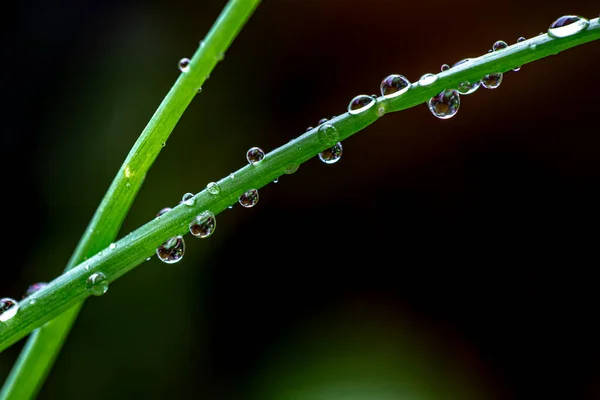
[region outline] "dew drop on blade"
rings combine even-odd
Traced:
[[[341,159],[342,153],[342,144],[339,142],[332,147],[327,149],[326,149],[318,154],[319,159],[326,164],[331,164],[335,163]]]
[[[367,110],[373,106],[377,102],[372,96],[364,95],[358,95],[351,100],[348,106],[348,113],[354,115],[359,114]]]
[[[19,309],[19,304],[16,300],[9,298],[2,298],[0,301],[0,322],[5,322],[9,320],[14,317]]]
[[[460,106],[460,96],[457,90],[448,89],[443,91],[429,100],[427,104],[432,114],[438,118],[443,119],[447,119],[453,117],[457,112]]]
[[[468,81],[464,81],[459,84],[456,89],[460,95],[467,95],[471,94],[477,90],[480,86],[481,85],[480,81],[477,81],[472,83]],[[470,61],[470,57],[459,61],[454,64],[453,67],[460,65],[468,61]]]
[[[239,204],[246,208],[254,207],[257,203],[259,199],[259,197],[258,190],[254,189],[250,189],[238,198]]]
[[[435,82],[438,78],[438,76],[434,74],[430,73],[425,73],[427,74],[422,75],[418,82],[420,86],[427,86]]]
[[[589,25],[589,20],[580,16],[574,15],[566,15],[561,17],[556,20],[549,26],[548,33],[551,37],[558,38],[562,38],[570,36],[578,33],[586,29]]]
[[[109,286],[108,281],[104,273],[100,272],[91,274],[86,281],[86,286],[92,295],[99,296],[103,295],[107,291]]]
[[[36,292],[42,289],[48,285],[48,283],[44,282],[40,282],[32,284],[28,287],[25,293],[24,293],[22,297],[23,299],[30,296]]]
[[[212,195],[217,195],[219,194],[221,190],[219,184],[215,182],[209,182],[206,187],[207,191]]]
[[[246,156],[248,162],[253,165],[256,164],[264,159],[265,155],[264,151],[261,148],[257,147],[252,147],[247,151]]]
[[[182,197],[181,203],[182,203],[188,206],[192,206],[193,205],[195,201],[194,194],[189,192],[187,193],[185,193]]]
[[[318,121],[318,125],[320,125],[328,121],[328,118],[323,118]]]
[[[163,262],[169,264],[173,264],[179,262],[183,258],[185,251],[185,242],[183,236],[176,236],[169,239],[156,249],[156,253],[158,258]]]
[[[395,74],[391,74],[382,80],[380,86],[380,90],[383,97],[387,99],[396,97],[401,95],[407,92],[410,88],[410,82],[403,75]]]
[[[195,217],[193,221],[189,225],[190,233],[194,236],[198,238],[206,238],[212,235],[216,227],[216,221],[215,216],[212,212],[207,210]]]
[[[339,141],[339,135],[337,130],[334,125],[327,123],[323,123],[325,124],[320,125],[317,132],[318,137],[320,142],[326,145],[332,145]]]
[[[189,71],[190,59],[188,58],[183,58],[179,60],[178,66],[180,71],[183,72],[187,72]]]
[[[498,51],[504,49],[508,47],[508,45],[505,41],[499,40],[495,42],[492,47],[492,51]]]
[[[502,82],[503,78],[503,74],[501,73],[496,73],[492,74],[489,74],[484,76],[481,80],[481,84],[484,88],[489,89],[494,89],[498,87],[499,87]]]

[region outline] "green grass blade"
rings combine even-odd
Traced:
[[[287,173],[293,173],[299,166],[336,142],[341,141],[362,130],[380,117],[379,109],[383,107],[387,112],[404,109],[416,105],[424,106],[428,99],[442,90],[467,80],[474,81],[485,74],[502,72],[557,53],[572,47],[600,39],[600,25],[597,18],[592,20],[588,29],[572,37],[557,39],[542,35],[491,54],[481,56],[453,70],[439,73],[437,81],[424,87],[413,83],[410,90],[400,96],[389,99],[378,97],[376,105],[359,114],[353,115],[346,113],[336,117],[268,153],[264,159],[255,165],[248,164],[217,182],[221,189],[219,194],[211,194],[205,189],[195,195],[193,205],[180,204],[167,213],[147,223],[116,242],[114,248],[106,248],[69,272],[58,277],[45,288],[34,294],[36,304],[29,304],[29,299],[25,299],[19,312],[0,329],[0,352],[44,322],[58,315],[90,295],[86,285],[87,278],[94,272],[103,272],[109,282],[113,282],[154,254],[156,248],[172,236],[188,234],[188,224],[201,212],[209,210],[216,215],[236,202],[241,194],[252,188],[258,189]],[[330,125],[335,128],[335,133],[324,135],[322,127]]]
[[[75,250],[65,270],[69,270],[105,247],[115,239],[148,171],[186,108],[197,94],[198,90],[212,71],[259,3],[259,0],[231,0],[227,4],[209,32],[191,59],[188,71],[181,74],[158,108],[134,145],[110,186]],[[0,399],[28,399],[34,397],[40,388],[63,344],[82,304],[72,303],[62,315],[54,314],[55,320],[46,319],[47,324],[33,332],[8,377],[0,394]]]

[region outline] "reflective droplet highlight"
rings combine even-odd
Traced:
[[[323,118],[318,121],[318,125],[320,125],[328,121],[328,118]]]
[[[500,86],[501,83],[503,79],[503,74],[501,73],[496,73],[494,74],[489,74],[484,76],[481,80],[481,84],[484,88],[489,89],[494,89]]]
[[[495,42],[492,47],[492,51],[498,51],[504,49],[508,47],[508,45],[505,41],[499,40]]]
[[[443,91],[429,100],[427,104],[432,114],[438,118],[443,119],[447,119],[453,117],[457,112],[459,108],[460,104],[460,96],[457,90],[448,89]]]
[[[243,207],[248,208],[252,207],[256,205],[259,199],[259,197],[258,190],[254,189],[250,189],[239,197],[238,201]]]
[[[94,273],[89,276],[86,281],[86,286],[92,295],[100,296],[107,292],[109,286],[108,281],[106,277],[103,272],[97,272],[99,273]]]
[[[212,195],[217,195],[220,193],[221,189],[217,182],[209,182],[206,187],[207,191]]]
[[[528,40],[524,37],[520,37],[517,39],[517,43],[524,42],[522,41]]]
[[[182,236],[177,236],[168,240],[156,249],[156,253],[158,258],[163,262],[168,264],[172,264],[176,263],[182,259],[184,255],[185,251],[185,244],[184,240]]]
[[[318,137],[320,142],[326,145],[332,145],[339,141],[339,134],[337,130],[334,125],[327,123],[323,123],[325,124],[320,125],[317,132]]]
[[[247,151],[246,155],[247,161],[251,164],[255,164],[259,162],[264,159],[265,155],[264,151],[261,148],[257,147],[252,147]]]
[[[0,301],[0,322],[5,322],[14,317],[17,313],[19,308],[19,304],[16,300],[9,298],[2,298]]]
[[[438,78],[438,76],[434,74],[430,73],[425,73],[427,74],[422,75],[418,82],[420,86],[426,86],[431,84],[435,82]]]
[[[170,207],[166,207],[162,209],[157,213],[156,217],[160,217],[161,216],[167,212],[171,210],[171,208]]]
[[[373,106],[377,102],[372,96],[364,95],[358,95],[351,100],[348,106],[348,113],[355,115],[361,113],[367,110]]]
[[[589,20],[580,16],[574,15],[568,15],[560,17],[556,20],[549,26],[548,33],[551,37],[557,38],[561,38],[570,36],[578,33],[586,29],[589,25]]]
[[[211,212],[207,210],[195,217],[195,218],[189,225],[190,233],[194,236],[198,238],[206,238],[212,235],[216,227],[216,222],[215,215]]]
[[[195,201],[194,194],[189,192],[187,193],[185,193],[182,197],[181,203],[182,203],[188,206],[192,206],[193,205]]]
[[[44,282],[39,282],[33,284],[28,287],[26,291],[23,295],[22,297],[23,299],[29,296],[42,289],[48,285],[48,283]]]
[[[319,153],[318,156],[321,161],[327,164],[331,164],[335,163],[341,159],[342,153],[342,145],[339,141],[336,145]]]
[[[457,90],[459,94],[464,95],[472,94],[474,92],[479,88],[481,84],[480,81],[477,81],[472,83],[468,81],[464,81],[459,84],[456,89]],[[456,66],[464,63],[471,60],[469,58],[458,61],[452,66]]]
[[[185,72],[189,71],[190,59],[188,58],[182,58],[181,60],[180,58],[178,65],[179,69],[181,72]]]
[[[442,73],[444,71],[446,71],[450,69],[450,66],[447,64],[443,64],[441,65],[441,69]]]
[[[118,246],[114,243],[111,243],[109,246],[109,249],[113,250]]]
[[[382,80],[380,86],[380,90],[383,97],[387,99],[396,97],[401,95],[406,92],[410,89],[410,82],[403,75],[395,74],[391,74]]]

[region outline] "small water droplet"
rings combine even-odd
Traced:
[[[279,182],[279,178],[277,178],[273,180],[273,184],[274,182],[275,184]]]
[[[425,73],[427,74],[422,75],[418,82],[420,86],[427,86],[435,82],[438,78],[438,76],[434,74],[430,73]]]
[[[36,292],[42,289],[48,285],[48,283],[44,282],[39,282],[33,284],[29,286],[24,294],[23,293],[22,299],[23,299],[30,296]]]
[[[508,45],[505,41],[499,40],[493,44],[492,49],[494,51],[498,51],[504,49],[508,47]]]
[[[215,215],[211,212],[207,210],[202,213],[195,218],[189,225],[190,233],[194,236],[198,238],[206,238],[212,235],[216,227],[216,222]]]
[[[374,98],[370,96],[366,95],[358,95],[351,100],[348,106],[348,114],[356,115],[365,111],[372,107],[376,102]]]
[[[171,208],[170,207],[166,207],[162,209],[156,214],[156,217],[159,217],[171,210]]]
[[[335,163],[340,160],[342,153],[342,145],[339,141],[336,145],[319,153],[318,156],[321,161],[327,164],[331,164]]]
[[[335,126],[331,124],[326,123],[319,126],[317,133],[320,142],[326,145],[332,145],[339,141],[339,134]]]
[[[235,179],[235,174],[234,173],[230,173],[229,177],[231,180]]]
[[[34,305],[35,304],[37,300],[34,298],[33,298],[29,300],[29,304],[32,305]]]
[[[166,142],[162,142],[161,146],[164,147],[166,146]]]
[[[459,94],[464,95],[472,94],[474,92],[479,88],[481,84],[480,81],[475,81],[477,82],[472,83],[468,81],[464,81],[459,84],[456,89],[457,90]],[[452,66],[454,67],[464,63],[471,60],[469,58],[458,61]]]
[[[253,165],[258,163],[259,162],[264,159],[265,155],[264,151],[261,148],[257,147],[252,147],[247,151],[246,156],[248,162]]]
[[[180,71],[183,72],[188,72],[189,70],[190,59],[188,58],[183,58],[179,60],[178,66]]]
[[[116,248],[118,246],[114,243],[111,243],[109,246],[110,249],[112,250]]]
[[[5,322],[14,317],[19,309],[19,305],[17,301],[13,299],[9,298],[2,298],[0,301],[0,322]]]
[[[229,205],[228,208],[228,209],[232,209],[233,207],[233,205]]]
[[[380,117],[384,115],[385,113],[385,108],[383,107],[379,107],[377,111],[377,115]]]
[[[221,189],[217,182],[209,182],[206,187],[207,191],[211,194],[213,195],[217,195],[220,193]]]
[[[459,108],[460,104],[460,96],[457,90],[448,89],[443,91],[429,100],[427,104],[432,114],[438,118],[443,119],[447,119],[453,117],[457,112]]]
[[[177,236],[169,239],[156,249],[156,253],[158,258],[163,262],[169,264],[173,264],[181,260],[185,252],[185,242],[182,236]]]
[[[182,197],[181,203],[182,203],[188,206],[192,206],[193,205],[195,201],[194,194],[189,192],[187,193],[185,193]]]
[[[87,271],[88,271],[90,267],[89,266],[87,263],[84,265],[84,269]]]
[[[299,168],[299,164],[292,163],[294,164],[290,164],[284,169],[284,173],[289,175],[295,173]]]
[[[520,37],[517,39],[517,43],[524,42],[522,41],[528,40],[524,37]]]
[[[315,129],[311,126],[309,126],[308,128],[307,126],[306,132],[311,131],[309,130]]]
[[[586,29],[589,25],[589,20],[580,16],[574,15],[568,15],[560,17],[556,20],[549,26],[548,33],[551,37],[557,38],[561,38],[573,35],[578,33]]]
[[[318,125],[320,125],[328,121],[328,118],[323,118],[318,121]]]
[[[94,273],[89,276],[86,281],[86,286],[92,295],[99,296],[103,295],[107,291],[109,286],[108,281],[106,277],[103,272],[97,272],[99,273]]]
[[[256,205],[259,199],[259,197],[258,190],[254,189],[250,189],[239,197],[239,202],[243,207],[248,208],[252,207]]]
[[[496,73],[494,74],[489,74],[484,76],[481,80],[481,84],[484,88],[489,89],[494,89],[500,86],[501,83],[503,79],[503,74],[501,73]]]
[[[151,259],[151,257],[149,257],[145,260],[148,261],[152,260]]]
[[[410,82],[403,75],[395,74],[391,74],[382,80],[380,86],[380,90],[383,97],[387,99],[396,97],[401,95],[406,92],[410,89]]]
[[[199,87],[197,91],[197,93],[202,93],[203,90],[202,87]]]
[[[441,69],[442,73],[444,71],[446,71],[450,69],[450,66],[447,64],[443,64],[441,65]]]

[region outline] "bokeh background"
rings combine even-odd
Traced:
[[[598,308],[600,140],[598,125],[600,43],[590,43],[524,66],[519,72],[506,73],[501,87],[464,96],[458,115],[448,120],[435,119],[424,105],[388,115],[345,141],[342,159],[331,166],[312,159],[295,172],[260,190],[260,201],[254,209],[233,208],[217,216],[218,230],[207,240],[186,237],[187,251],[182,262],[168,266],[153,258],[113,284],[105,296],[88,299],[38,399],[156,399],[173,398],[290,400],[489,399],[560,398],[599,399],[600,391]],[[226,1],[32,1],[3,6],[2,42],[4,254],[0,282],[0,295],[19,298],[30,283],[54,279],[62,270],[120,164],[179,73],[177,60],[192,55]],[[245,151],[253,145],[269,151],[289,141],[322,118],[342,114],[353,95],[377,93],[380,81],[390,73],[401,73],[412,81],[447,64],[483,54],[500,38],[512,45],[519,36],[534,37],[562,14],[577,14],[594,19],[600,10],[597,1],[429,1],[284,0],[262,2],[188,109],[152,168],[121,231],[120,237],[150,220],[163,207],[176,205],[184,192],[195,192],[246,164]],[[0,354],[0,381],[4,381],[24,341]]]

